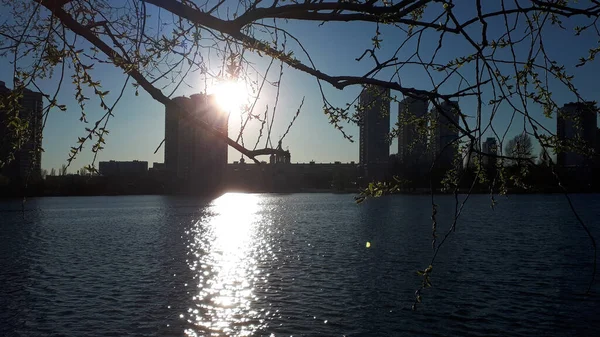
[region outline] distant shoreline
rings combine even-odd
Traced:
[[[124,196],[168,196],[179,197],[202,198],[216,198],[224,194],[229,193],[260,194],[285,195],[290,194],[332,194],[355,195],[359,195],[360,191],[340,191],[320,189],[309,189],[297,191],[259,191],[227,190],[220,193],[208,194],[178,194],[156,193],[138,193],[108,194],[46,194],[28,195],[24,198],[66,197],[101,197]],[[506,195],[555,195],[563,194],[563,191],[508,191]],[[431,195],[430,191],[404,191],[383,196],[396,195]],[[0,200],[19,200],[23,198],[23,195],[5,195],[0,197]],[[569,194],[598,194],[600,191],[568,191]],[[437,191],[432,194],[438,196],[445,195],[453,195],[453,192],[443,192]],[[470,195],[489,195],[489,192],[479,191],[472,191]],[[468,194],[467,191],[459,191],[458,194],[463,195]],[[497,192],[493,195],[499,195]]]

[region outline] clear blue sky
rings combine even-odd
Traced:
[[[275,141],[285,131],[304,95],[306,99],[301,114],[283,144],[291,151],[293,162],[307,162],[358,161],[358,143],[351,143],[329,124],[322,110],[322,103],[316,81],[308,75],[284,66],[279,105],[272,132]],[[140,96],[135,96],[133,87],[129,84],[108,126],[110,131],[105,148],[99,155],[98,160],[145,160],[151,162],[163,162],[163,151],[153,152],[164,137],[164,107],[140,89]],[[331,23],[320,26],[316,23],[281,23],[302,40],[319,70],[334,75],[361,75],[373,66],[373,62],[366,57],[360,62],[354,61],[366,49],[371,47],[371,40],[375,32],[375,25],[363,23]],[[67,111],[63,112],[58,109],[51,111],[44,133],[42,167],[48,169],[66,163],[70,147],[76,144],[77,137],[85,134],[84,128],[89,126],[79,122],[80,111],[75,100],[73,86],[68,77],[59,98],[59,103],[67,105]],[[567,65],[567,70],[576,75],[575,83],[586,100],[599,100],[597,77],[600,72],[597,62],[584,68],[573,68],[580,57],[586,55],[587,49],[597,45],[596,39],[591,33],[574,39],[572,30],[563,31],[554,27],[548,27],[544,32],[544,42],[548,53],[558,61]],[[98,65],[94,73],[102,82],[103,88],[112,92],[106,97],[110,103],[115,99],[125,78],[120,70],[111,65]],[[465,41],[459,37],[448,36],[440,55],[440,60],[446,60],[471,51]],[[414,67],[407,67],[401,71],[402,85],[426,89],[431,87],[424,72]],[[359,87],[349,87],[342,91],[323,84],[331,102],[343,106],[354,99],[359,91]],[[380,53],[390,55],[404,38],[397,29],[381,27],[383,46]],[[202,81],[198,74],[190,74],[187,82],[197,87],[182,86],[175,95],[188,95],[202,91]],[[493,125],[500,130],[506,129],[512,111],[506,106],[504,111],[500,110]],[[267,87],[254,113],[262,113],[266,104],[272,106],[275,90]],[[91,143],[71,166],[72,172],[91,162]],[[88,103],[87,113],[90,124],[103,113],[98,102],[91,99]],[[253,147],[260,124],[254,122],[247,131],[245,139],[247,147]],[[553,92],[554,99],[561,105],[575,99],[561,87]],[[437,37],[433,34],[423,36],[423,55],[429,55],[426,51],[436,47]],[[5,62],[0,71],[0,79],[12,86],[12,67]],[[490,22],[488,40],[499,36],[504,28],[498,22]],[[474,115],[475,104],[473,99],[460,101],[461,109],[469,115]],[[39,82],[41,89],[50,93],[56,86],[57,78]],[[239,129],[239,118],[233,115],[230,121],[230,134],[234,139]],[[358,127],[349,124],[344,129],[358,141]],[[515,122],[508,135],[512,136],[522,129],[522,118]],[[474,6],[466,6],[460,12],[463,17],[474,15]],[[397,107],[394,103],[391,110],[391,125],[397,121]],[[269,76],[269,80],[276,81],[279,64],[275,65]],[[238,152],[230,148],[229,162],[240,159]],[[555,130],[555,121],[547,118],[543,123],[551,130]],[[255,56],[258,67],[264,67],[268,61]],[[405,60],[412,50],[408,49],[398,57]],[[389,72],[383,72],[379,78],[389,78]],[[484,108],[484,118],[489,118],[489,109]],[[394,141],[390,153],[395,153],[397,146]],[[295,47],[295,55],[304,60],[299,51]],[[539,112],[536,117],[544,119]],[[465,69],[467,76],[471,70]]]

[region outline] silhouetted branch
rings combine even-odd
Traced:
[[[164,104],[165,106],[175,104],[136,70],[131,65],[126,63],[122,56],[107,45],[88,29],[87,29],[77,22],[61,8],[55,7],[47,7],[52,11],[54,15],[60,19],[63,24],[75,33],[84,37],[107,55],[112,61],[126,72],[145,90],[156,100]],[[188,113],[181,114],[183,118],[195,123],[200,127],[216,137],[225,139],[228,145],[229,145],[250,158],[256,160],[250,153],[250,151],[246,149],[209,125],[206,122],[193,117],[194,115],[187,111],[187,107],[177,106]],[[47,6],[47,1],[42,3]]]

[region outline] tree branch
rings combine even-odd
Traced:
[[[155,87],[130,64],[127,64],[122,56],[105,43],[90,30],[86,28],[76,21],[60,7],[52,7],[52,1],[41,0],[41,4],[47,8],[68,28],[76,34],[82,36],[108,56],[114,64],[120,67],[129,75],[147,92],[156,100],[168,107],[174,104],[183,112],[182,117],[192,122],[214,136],[225,141],[230,146],[252,159],[258,163],[251,152],[228,137],[223,133],[215,129],[206,122],[195,117],[195,114],[191,114],[186,107],[180,105],[174,102],[166,96],[160,90]]]

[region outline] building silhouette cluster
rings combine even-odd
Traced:
[[[155,162],[150,169],[147,161],[100,161],[99,166],[99,174],[103,177],[127,177],[131,180],[135,180],[144,185],[152,185],[152,190],[167,194],[210,194],[219,189],[226,171],[228,145],[217,136],[208,132],[201,124],[207,125],[217,133],[227,136],[228,132],[228,114],[220,108],[213,95],[195,94],[188,97],[181,96],[173,98],[170,105],[166,106],[165,119],[164,162]]]
[[[211,194],[226,190],[257,192],[288,192],[356,189],[357,169],[356,163],[291,163],[291,155],[289,150],[284,150],[280,140],[274,152],[269,155],[268,162],[264,161],[259,164],[249,163],[243,158],[228,165],[227,144],[200,127],[198,123],[204,123],[226,136],[228,132],[228,115],[218,107],[213,96],[201,94],[197,94],[189,97],[177,97],[172,100],[173,104],[166,107],[165,126],[164,163],[155,162],[148,170],[148,163],[141,161],[112,161],[100,162],[99,172],[102,177],[134,177],[138,180],[144,179],[151,184],[158,185],[163,193],[176,194]]]
[[[413,179],[423,177],[433,168],[439,177],[450,168],[473,168],[478,157],[482,163],[487,170],[497,167],[500,150],[497,138],[491,137],[467,147],[466,152],[459,155],[459,130],[461,111],[457,101],[444,101],[439,104],[430,104],[427,98],[418,96],[408,97],[398,103],[398,150],[396,155],[389,155],[390,139],[390,91],[367,84],[360,95],[357,114],[360,128],[359,151],[360,155],[359,170],[360,181],[363,185],[373,181],[389,180],[393,174]],[[557,138],[556,159],[555,163],[565,175],[577,176],[581,180],[591,180],[594,170],[600,169],[600,130],[597,126],[598,109],[595,102],[566,103],[558,112],[556,134]]]
[[[448,100],[435,105],[423,96],[407,97],[398,103],[398,148],[396,154],[390,155],[390,90],[367,84],[359,96],[357,116],[359,128],[359,163],[292,163],[290,151],[284,149],[280,140],[274,152],[265,152],[270,158],[260,164],[246,163],[243,158],[228,165],[228,145],[213,133],[228,136],[228,114],[220,108],[213,96],[202,94],[174,98],[166,108],[165,123],[164,162],[155,162],[150,169],[147,161],[100,161],[98,177],[76,177],[72,175],[48,178],[46,188],[58,193],[134,194],[138,193],[179,194],[209,194],[226,190],[269,192],[326,191],[352,191],[373,181],[384,181],[399,175],[407,179],[420,179],[433,169],[442,174],[452,168],[472,168],[478,158],[486,168],[496,167],[500,150],[497,138],[490,137],[468,148],[476,150],[459,156],[459,126],[462,121],[458,102]],[[575,178],[576,186],[582,186],[593,180],[600,167],[600,130],[597,126],[598,110],[595,102],[566,103],[558,113],[556,124],[556,163],[561,173]],[[13,153],[15,158],[1,169],[0,174],[19,185],[26,179],[41,178],[42,106],[43,94],[24,89],[18,101],[19,117],[27,126],[26,130],[15,131],[6,111],[0,111],[1,158],[8,158]],[[0,81],[0,98],[7,99],[12,92]],[[214,132],[208,132],[203,126],[209,126]],[[477,152],[490,156],[477,156]],[[537,180],[552,180],[548,177]]]
[[[359,97],[359,108],[357,112],[360,133],[359,152],[360,163],[291,163],[291,154],[278,143],[277,151],[259,165],[246,162],[243,157],[231,164],[227,164],[227,145],[193,123],[183,114],[181,107],[187,107],[194,117],[226,135],[228,116],[218,108],[210,96],[199,94],[189,98],[179,97],[173,100],[176,104],[167,107],[165,122],[165,144],[164,163],[155,163],[148,171],[146,162],[105,162],[100,164],[100,173],[105,176],[127,172],[138,174],[145,172],[154,177],[163,177],[166,186],[171,186],[170,192],[179,193],[184,192],[195,193],[219,189],[262,192],[283,192],[329,190],[353,190],[372,181],[384,181],[399,173],[406,178],[419,180],[433,168],[442,174],[452,168],[474,167],[475,158],[480,158],[486,168],[495,168],[500,149],[496,138],[490,137],[472,146],[473,151],[459,155],[458,139],[461,111],[457,102],[451,101],[435,105],[421,97],[407,97],[398,104],[398,154],[390,155],[390,90],[366,86]],[[597,110],[593,103],[569,103],[562,108],[557,119],[557,136],[560,145],[576,139],[580,145],[599,151],[597,120]],[[564,148],[557,156],[558,166],[581,172],[581,168],[599,166],[589,156],[581,155],[579,149]],[[478,152],[489,156],[476,156]]]
[[[398,103],[398,153],[394,156],[390,156],[389,152],[390,142],[389,136],[390,130],[390,108],[391,100],[389,91],[368,84],[363,89],[359,97],[358,117],[360,129],[359,151],[360,155],[360,174],[362,183],[389,179],[394,170],[389,169],[394,164],[409,175],[417,175],[429,169],[433,162],[440,167],[446,169],[451,167],[458,148],[455,141],[459,136],[458,131],[460,112],[458,103],[453,101],[443,102],[428,112],[429,102],[425,97],[408,97]]]

